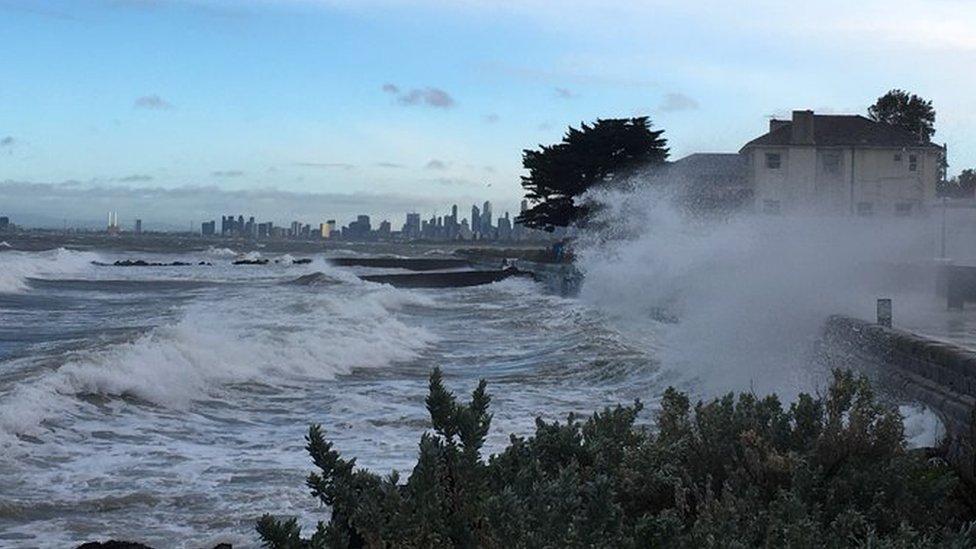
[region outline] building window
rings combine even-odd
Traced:
[[[909,155],[909,171],[917,171],[917,156],[915,155]]]
[[[900,153],[895,153],[893,156],[894,163],[895,162],[901,162],[902,160],[902,154]]]
[[[780,214],[780,210],[781,202],[778,200],[770,200],[768,199],[763,201],[763,213],[767,214],[776,215]]]
[[[828,175],[840,175],[841,171],[841,157],[839,153],[833,152],[823,153],[822,160],[823,172]]]
[[[895,204],[895,215],[904,217],[905,216],[910,216],[912,209],[912,204],[908,202],[901,202]]]
[[[857,202],[857,216],[871,216],[873,213],[873,204],[870,202]]]
[[[767,168],[772,169],[779,169],[781,166],[781,155],[778,153],[765,153],[765,164]]]

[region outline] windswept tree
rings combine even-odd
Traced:
[[[874,105],[868,108],[868,117],[875,121],[888,123],[902,128],[917,136],[920,142],[929,143],[935,131],[934,127],[936,114],[931,101],[899,89],[893,89],[877,99]]]
[[[593,125],[581,124],[580,130],[570,127],[560,143],[548,146],[540,145],[539,150],[523,150],[523,167],[530,173],[522,178],[522,185],[526,192],[525,196],[533,205],[516,219],[517,223],[530,227],[549,231],[572,224],[585,222],[590,207],[578,202],[579,197],[590,189],[630,175],[644,167],[662,165],[669,156],[662,130],[652,130],[648,116],[626,119],[598,119]]]

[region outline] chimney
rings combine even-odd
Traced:
[[[814,144],[814,114],[812,110],[805,110],[803,111],[793,111],[792,116],[792,123],[791,144],[810,145]]]
[[[791,121],[785,120],[781,120],[773,118],[769,120],[769,134],[777,130],[782,127],[789,125]]]

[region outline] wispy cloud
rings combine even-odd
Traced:
[[[491,124],[497,123],[500,119],[499,115],[495,113],[491,113],[486,115],[483,117],[484,122]]]
[[[150,110],[166,110],[174,108],[172,104],[156,94],[141,96],[136,99],[134,103],[135,108]]]
[[[222,178],[232,178],[244,176],[246,174],[240,170],[222,170],[220,171],[215,171],[211,172],[211,176]]]
[[[440,160],[432,159],[425,165],[425,169],[430,170],[435,170],[440,171],[444,170],[448,167],[446,163]]]
[[[348,163],[328,162],[298,162],[294,165],[301,167],[323,169],[334,169],[349,170],[354,169],[354,165]]]
[[[664,97],[657,110],[664,112],[685,111],[690,110],[697,110],[699,106],[698,102],[694,99],[682,93],[667,93]]]
[[[376,167],[392,169],[398,169],[404,167],[402,164],[389,162],[379,162],[375,164]]]
[[[555,94],[557,98],[564,99],[572,99],[578,97],[578,94],[566,88],[561,87],[557,87],[555,90]]]
[[[424,105],[429,107],[447,109],[452,108],[456,103],[453,97],[445,91],[436,87],[417,88],[406,91],[401,91],[399,87],[391,83],[387,83],[382,86],[382,92],[396,96],[397,103],[406,106]]]
[[[125,176],[118,179],[119,182],[127,183],[142,182],[146,182],[154,180],[153,176],[142,174],[133,174],[131,175]]]
[[[0,148],[11,147],[15,145],[16,141],[14,137],[8,135],[0,139]]]

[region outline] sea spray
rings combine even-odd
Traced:
[[[734,390],[778,393],[785,398],[823,386],[824,374],[814,366],[808,354],[828,315],[842,313],[868,316],[877,297],[913,296],[931,288],[931,278],[902,279],[891,274],[909,265],[922,274],[932,257],[932,228],[929,220],[913,218],[879,218],[758,216],[745,213],[714,219],[692,216],[675,204],[674,194],[668,184],[654,181],[635,185],[631,192],[598,192],[590,196],[604,205],[592,225],[604,228],[581,239],[577,252],[585,280],[580,299],[605,313],[630,332],[653,331],[664,334],[660,356],[663,366],[693,378],[707,396]],[[662,325],[661,318],[676,318],[674,323]]]

